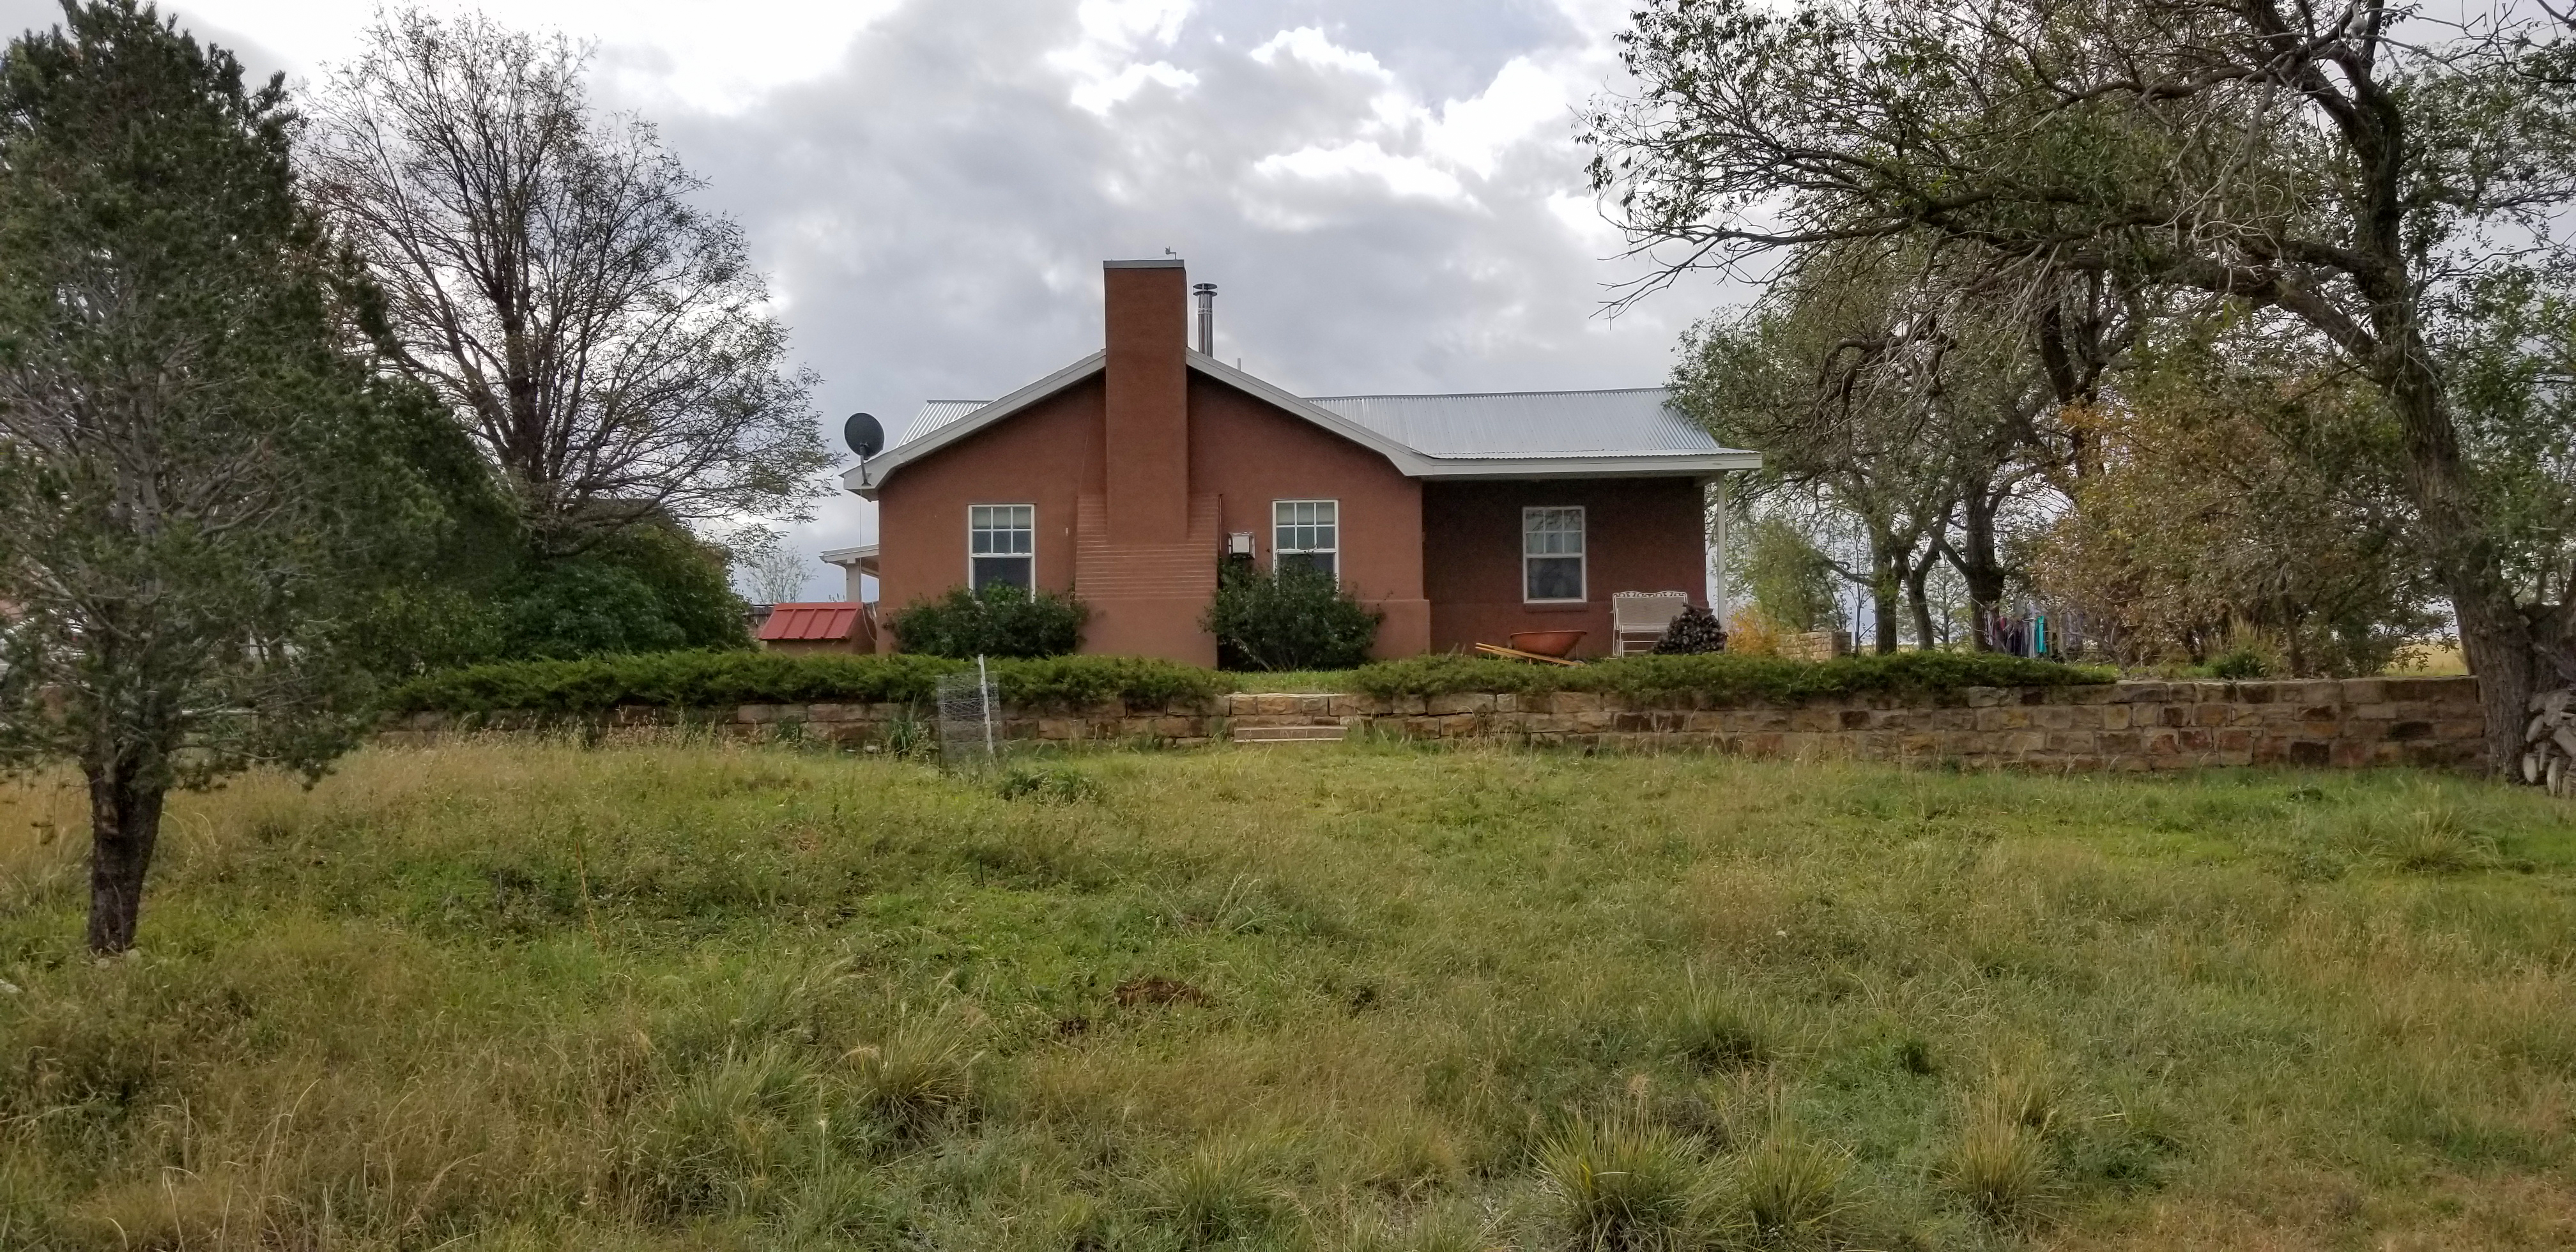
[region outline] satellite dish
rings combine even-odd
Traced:
[[[862,460],[872,457],[884,447],[885,437],[882,427],[872,415],[862,412],[851,415],[846,421],[844,431],[845,442]]]

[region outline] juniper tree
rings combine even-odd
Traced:
[[[135,0],[67,1],[61,26],[20,37],[0,52],[0,768],[41,769],[68,758],[85,778],[93,833],[88,945],[103,953],[131,946],[167,793],[260,764],[317,774],[360,728],[367,678],[352,645],[375,587],[437,523],[436,499],[407,458],[445,435],[432,409],[382,382],[349,327],[362,318],[367,297],[296,193],[289,152],[296,125],[280,77],[252,90],[233,56],[199,43]]]

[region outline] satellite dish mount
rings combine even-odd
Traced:
[[[881,424],[870,414],[858,411],[846,419],[843,432],[846,444],[859,458],[861,463],[862,483],[866,482],[865,467],[866,461],[884,448],[885,436]]]

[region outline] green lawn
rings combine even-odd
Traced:
[[[1733,1248],[2452,1248],[2576,1245],[2576,830],[2545,797],[2433,776],[2238,773],[2181,780],[2056,779],[1730,761],[1352,746],[1062,757],[1012,785],[891,760],[683,743],[593,750],[520,740],[359,754],[313,792],[265,779],[173,804],[139,958],[98,966],[79,956],[81,800],[60,785],[0,790],[0,976],[24,990],[0,996],[0,1248]]]

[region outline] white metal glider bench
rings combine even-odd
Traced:
[[[1611,597],[1614,657],[1651,652],[1671,624],[1690,604],[1687,593],[1680,591],[1658,592],[1618,592]]]

